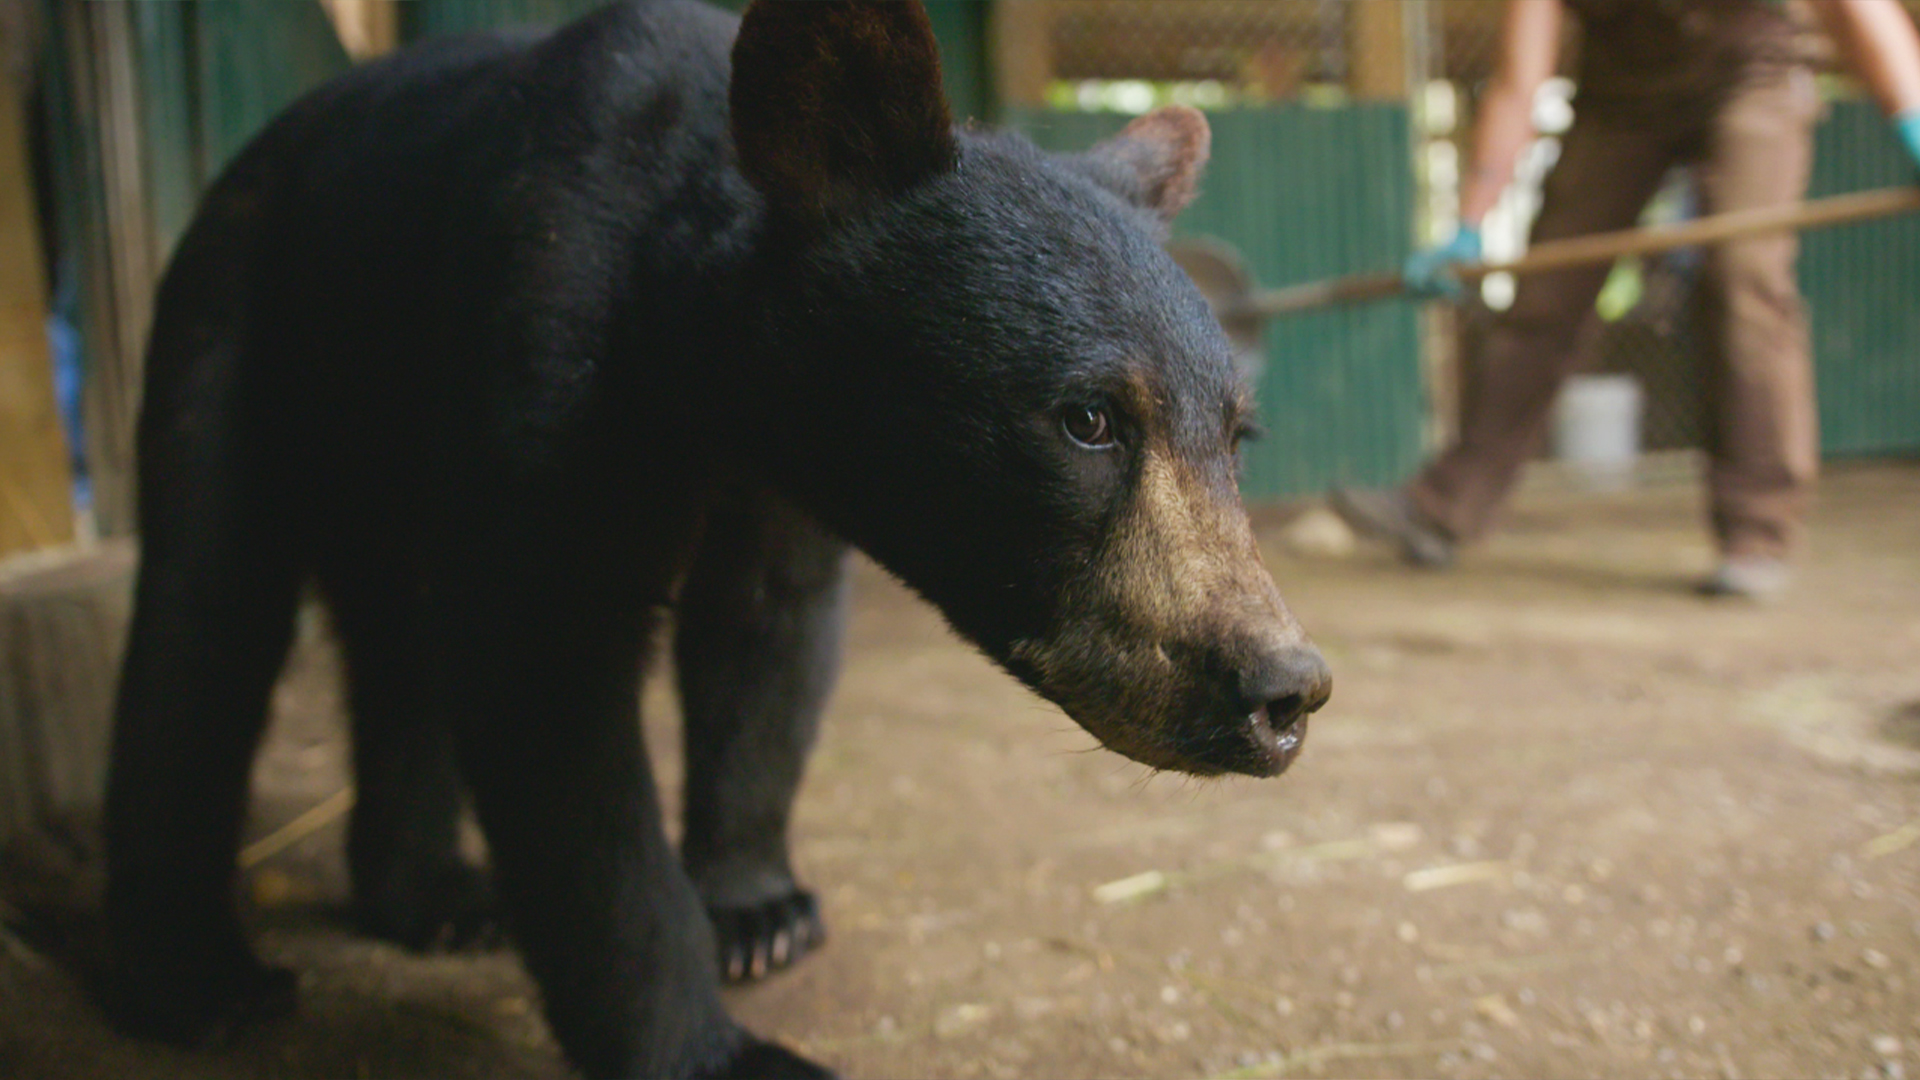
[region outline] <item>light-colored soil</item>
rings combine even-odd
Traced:
[[[741,1019],[854,1077],[1899,1076],[1920,1066],[1920,467],[1877,465],[1837,469],[1825,484],[1809,557],[1792,594],[1774,607],[1702,602],[1685,589],[1710,563],[1694,487],[1673,485],[1626,495],[1527,494],[1499,537],[1446,575],[1405,571],[1380,553],[1310,561],[1281,551],[1277,516],[1262,527],[1281,588],[1333,663],[1337,689],[1292,773],[1274,782],[1153,777],[1111,755],[951,637],[933,613],[869,566],[861,569],[848,665],[798,812],[797,865],[822,897],[833,940],[794,971],[729,997]],[[301,1017],[249,1033],[220,1054],[189,1055],[128,1043],[105,1032],[63,968],[15,940],[0,954],[0,1075],[84,1077],[563,1076],[512,954],[422,960],[352,938],[326,912],[342,893],[337,823],[254,869],[264,952],[307,973]],[[260,836],[341,787],[338,706],[324,649],[307,649],[291,669],[261,776]],[[671,792],[675,755],[671,697],[651,691],[648,727]]]

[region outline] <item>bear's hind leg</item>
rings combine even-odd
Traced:
[[[355,918],[364,932],[418,951],[484,946],[498,939],[498,922],[489,874],[459,855],[459,825],[464,799],[449,722],[428,690],[427,650],[406,582],[362,568],[324,575],[330,605],[345,654],[352,720],[355,799],[347,846]]]
[[[165,433],[142,443],[150,470],[142,489],[143,553],[116,711],[107,806],[108,883],[106,908],[111,964],[103,989],[110,1014],[130,1033],[182,1044],[206,1043],[237,1022],[281,1014],[293,1008],[294,975],[261,965],[244,938],[234,907],[237,850],[251,764],[267,718],[270,692],[290,642],[299,576],[284,525],[275,518],[269,493],[251,482],[253,459],[209,437],[190,447],[168,445]]]
[[[845,546],[798,512],[766,495],[727,498],[710,510],[701,546],[677,606],[675,656],[686,731],[687,777],[682,858],[715,927],[721,972],[728,981],[746,981],[790,965],[823,942],[825,933],[814,896],[797,884],[790,866],[786,836],[790,812],[825,703],[837,675],[845,605]]]

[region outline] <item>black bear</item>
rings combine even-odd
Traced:
[[[742,1031],[721,1008],[719,982],[790,961],[818,934],[818,916],[787,865],[787,814],[838,657],[844,545],[857,545],[935,604],[955,629],[1117,751],[1159,769],[1273,775],[1288,765],[1331,680],[1262,567],[1236,487],[1236,451],[1250,407],[1207,305],[1157,244],[1166,221],[1192,197],[1209,138],[1198,112],[1163,109],[1084,155],[1048,156],[1020,138],[952,125],[926,14],[917,4],[759,2],[740,19],[683,1],[614,6],[544,36],[490,35],[430,45],[348,73],[287,110],[212,185],[158,292],[139,437],[143,559],[116,720],[109,798],[111,1008],[126,1030],[191,1043],[222,1024],[291,1007],[292,979],[254,957],[231,902],[247,777],[303,583],[318,583],[346,651],[359,801],[348,838],[355,904],[370,929],[420,945],[485,920],[488,880],[456,856],[453,822],[469,795],[490,844],[493,889],[566,1055],[590,1076],[819,1075],[816,1067]],[[686,837],[670,847],[637,724],[637,690],[652,629],[670,609],[687,731]]]

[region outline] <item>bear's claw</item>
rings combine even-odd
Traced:
[[[792,965],[825,942],[826,932],[813,894],[798,887],[786,895],[759,904],[744,906],[709,906],[708,913],[715,929],[722,980],[733,983],[753,981]]]

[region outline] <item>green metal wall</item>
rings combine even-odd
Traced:
[[[266,3],[199,2],[190,6],[196,42],[194,75],[198,106],[198,137],[203,175],[211,175],[275,115],[306,91],[349,67],[348,59],[322,9],[314,2]]]
[[[347,58],[317,3],[180,3],[88,4],[43,0],[48,36],[46,121],[54,184],[51,210],[60,258],[55,272],[61,314],[78,329],[86,400],[87,454],[97,521],[104,535],[121,535],[132,528],[133,423],[152,280],[187,223],[200,192],[223,165],[263,123],[307,89],[347,66]]]
[[[940,45],[945,89],[956,120],[988,120],[994,117],[989,56],[988,19],[991,6],[982,0],[927,0],[926,5],[935,36]]]
[[[1396,104],[1357,104],[1331,108],[1292,105],[1212,112],[1212,158],[1198,199],[1175,224],[1176,234],[1213,236],[1231,244],[1242,254],[1260,285],[1269,287],[1398,266],[1408,251],[1414,197],[1407,110]],[[1265,328],[1266,366],[1256,391],[1266,438],[1245,448],[1245,491],[1251,499],[1318,493],[1334,483],[1385,484],[1403,480],[1420,459],[1424,412],[1418,323],[1413,305],[1395,302],[1331,309],[1274,320]],[[1050,150],[1082,149],[1123,126],[1127,116],[1011,109],[1005,119]]]
[[[149,203],[161,251],[167,251],[189,219],[199,193],[262,126],[300,95],[348,67],[350,62],[318,3],[147,2],[130,5],[135,27]]]
[[[1920,451],[1920,216],[1909,216],[1805,234],[1798,274],[1809,312],[1820,400],[1823,449],[1832,456]],[[1913,165],[1888,131],[1877,109],[1864,102],[1841,102],[1818,131],[1812,197],[1914,182]]]

